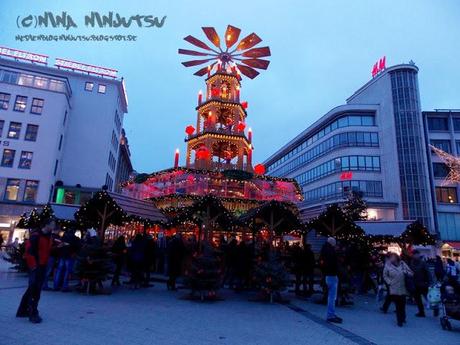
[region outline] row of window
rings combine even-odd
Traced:
[[[120,117],[118,111],[115,111],[115,116],[114,120],[117,131],[117,133],[120,133],[121,127],[122,125]]]
[[[16,150],[9,149],[5,149],[4,148],[1,162],[1,166],[4,167],[13,167],[16,153]],[[21,151],[20,160],[19,158],[18,168],[23,169],[31,169],[32,162],[33,156],[33,152],[27,151]]]
[[[428,129],[431,131],[449,131],[450,128],[449,119],[448,117],[441,117],[435,116],[437,117],[428,117],[427,119]],[[460,132],[460,117],[452,117],[453,128],[455,132]]]
[[[276,176],[285,176],[300,167],[340,147],[378,147],[379,145],[378,132],[345,132],[343,133],[337,134],[326,140],[309,150],[300,155],[285,165],[276,170]],[[274,170],[272,164],[268,169],[270,172]]]
[[[436,199],[438,203],[456,203],[458,202],[457,193],[457,188],[455,187],[435,187],[435,189]]]
[[[448,153],[453,153],[452,150],[451,140],[441,140],[435,139],[437,140],[430,140],[430,144],[435,147],[440,149]],[[460,140],[456,140],[455,142],[456,154],[459,155],[460,155]]]
[[[357,115],[347,115],[340,117],[312,135],[308,137],[301,143],[282,157],[272,164],[274,168],[284,162],[291,157],[331,132],[340,128],[351,126],[375,126],[375,119],[374,115],[368,114],[361,114]]]
[[[339,157],[326,162],[295,177],[295,178],[300,185],[304,185],[341,171],[381,171],[380,162],[380,156],[342,156],[344,157]]]
[[[113,184],[113,180],[111,176],[107,173],[106,176],[106,181],[105,183],[108,188],[108,190],[112,190]]]
[[[108,164],[110,168],[112,171],[113,173],[115,170],[116,161],[115,159],[111,151],[110,150],[109,155]]]
[[[27,103],[28,97],[26,96],[17,95],[15,99],[13,110],[19,112],[25,112],[27,107]],[[44,105],[44,100],[39,98],[32,98],[31,108],[30,109],[30,113],[40,115],[42,114]],[[5,93],[0,93],[0,110],[8,110],[11,97],[11,94]]]
[[[119,145],[118,138],[114,131],[112,131],[112,146],[116,153],[117,151],[118,153],[118,147]]]
[[[9,139],[19,139],[20,137],[21,130],[22,126],[22,123],[18,122],[10,122],[8,129],[8,131],[6,137]],[[27,124],[25,133],[24,140],[29,141],[36,141],[37,139],[39,126],[37,125],[31,124]],[[0,137],[2,137],[3,133],[4,125],[5,121],[4,120],[0,120]]]
[[[329,199],[346,198],[351,191],[362,192],[364,197],[383,197],[382,185],[381,181],[357,180],[345,181],[336,182],[307,191],[303,192],[305,202],[310,203]]]
[[[92,92],[94,88],[95,84],[92,82],[86,82],[85,85],[85,91],[87,91]],[[104,84],[98,84],[98,93],[105,94],[106,92],[106,85]]]
[[[3,199],[7,201],[20,201],[20,189],[21,179],[7,179],[6,187]],[[31,180],[26,180],[25,185],[24,193],[22,197],[22,201],[27,202],[35,202],[38,191],[39,181]]]
[[[47,90],[59,92],[66,92],[66,86],[64,81],[54,79],[46,77],[32,75],[21,73],[5,70],[0,70],[0,82],[2,82],[24,86],[34,87]]]

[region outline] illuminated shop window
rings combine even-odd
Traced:
[[[11,201],[16,201],[18,200],[19,192],[20,180],[18,179],[8,179],[7,182],[4,196],[4,200]]]
[[[39,182],[38,181],[28,180],[26,182],[24,197],[23,196],[23,201],[28,202],[35,202],[38,191]]]

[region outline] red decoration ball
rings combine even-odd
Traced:
[[[259,175],[264,175],[266,170],[264,165],[262,164],[257,164],[254,168],[254,172]]]

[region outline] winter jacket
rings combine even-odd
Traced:
[[[410,267],[414,274],[413,278],[414,280],[415,287],[425,289],[429,287],[430,283],[430,274],[428,270],[427,264],[423,261],[424,260],[412,258]]]
[[[389,262],[386,263],[384,268],[383,275],[384,280],[388,284],[389,288],[389,295],[409,295],[405,285],[405,275],[413,276],[413,272],[412,271],[403,260],[397,266]]]
[[[323,246],[321,250],[320,259],[320,264],[322,271],[325,276],[337,276],[338,274],[338,260],[336,252],[334,247],[330,244],[326,242]]]
[[[44,235],[40,230],[31,234],[30,238],[26,241],[25,248],[25,254],[24,254],[27,265],[31,271],[39,266],[46,266],[49,258],[52,245],[52,239],[50,235]]]

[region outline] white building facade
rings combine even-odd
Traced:
[[[383,221],[418,220],[422,222],[432,231],[436,231],[433,199],[432,198],[426,138],[424,132],[417,77],[418,69],[414,64],[401,64],[383,70],[347,99],[347,103],[331,110],[264,162],[270,175],[296,178],[303,189],[304,200],[300,206],[306,218],[319,214],[328,204],[344,202],[350,191],[360,191],[369,206],[368,213],[370,219]]]
[[[123,80],[80,71],[54,67],[0,56],[0,223],[5,230],[7,224],[13,224],[23,212],[55,200],[64,202],[69,189],[71,202],[77,203],[75,195],[91,189],[99,189],[105,184],[111,191],[115,190],[115,180],[119,153],[120,139],[124,116],[127,112],[127,99]]]

